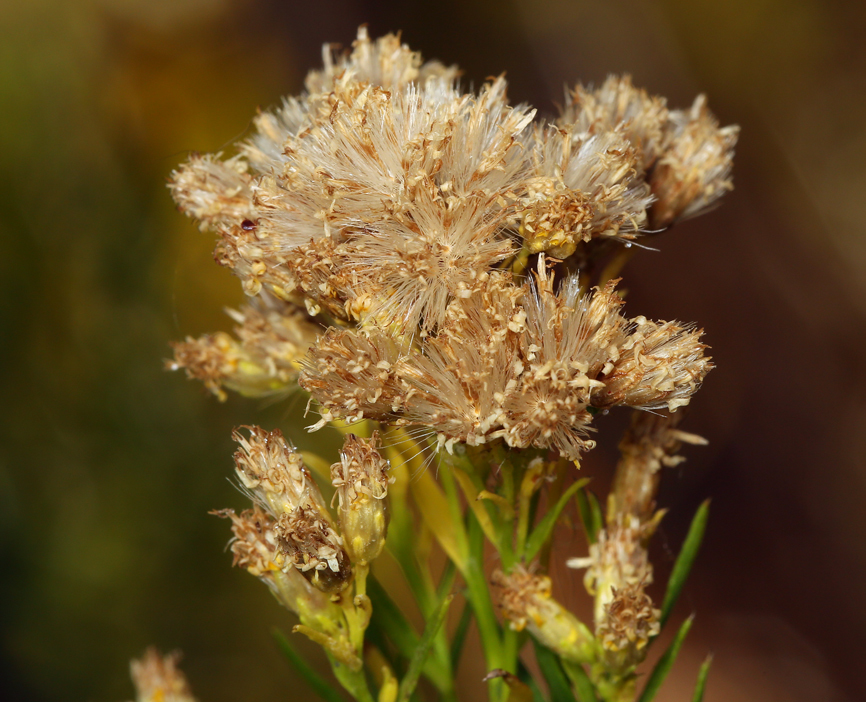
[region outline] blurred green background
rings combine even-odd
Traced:
[[[0,345],[3,398],[0,408],[0,632],[2,689],[6,699],[118,702],[132,696],[126,664],[149,644],[186,651],[184,666],[201,701],[309,699],[274,649],[269,628],[293,624],[254,579],[229,567],[226,524],[205,514],[210,508],[244,505],[230,481],[231,427],[244,423],[281,426],[305,447],[301,399],[271,405],[234,398],[221,405],[195,384],[161,370],[170,340],[230,326],[221,309],[242,300],[236,280],[210,260],[213,241],[175,211],[164,184],[168,173],[190,152],[223,150],[245,134],[254,111],[300,90],[305,69],[319,65],[322,42],[350,43],[359,24],[368,22],[372,36],[399,29],[414,49],[464,68],[467,84],[507,71],[511,97],[552,113],[566,83],[601,80],[610,72],[632,72],[636,82],[683,108],[704,91],[722,122],[742,125],[733,192],[714,213],[681,225],[658,240],[662,253],[642,253],[626,273],[631,314],[693,320],[705,327],[718,366],[698,396],[685,427],[712,442],[667,476],[660,503],[671,508],[656,558],[662,581],[692,513],[704,496],[715,500],[707,540],[679,615],[696,608],[698,623],[662,700],[684,700],[705,652],[717,654],[706,700],[856,700],[866,698],[866,509],[866,3],[837,0],[626,0],[596,3],[543,0],[405,2],[220,0],[10,0],[0,5]],[[624,417],[609,417],[599,436],[609,444],[587,463],[604,480]],[[556,592],[580,608],[580,575],[555,572]],[[480,661],[466,659],[462,680],[480,690]],[[565,538],[561,555],[583,555],[580,537]]]

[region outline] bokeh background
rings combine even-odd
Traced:
[[[196,384],[161,369],[170,340],[230,326],[221,309],[242,300],[236,280],[210,260],[213,241],[175,211],[164,184],[168,173],[191,151],[224,150],[247,132],[252,112],[300,90],[305,69],[318,65],[322,42],[350,43],[359,24],[368,22],[373,36],[395,29],[426,56],[461,65],[468,84],[506,71],[512,97],[552,114],[567,82],[600,82],[609,72],[631,72],[637,82],[682,108],[703,91],[722,122],[742,125],[733,192],[714,213],[678,226],[658,240],[661,253],[642,252],[626,271],[632,313],[696,321],[705,327],[718,366],[695,401],[685,427],[710,439],[708,449],[689,449],[687,464],[667,474],[660,502],[670,509],[656,556],[661,580],[700,500],[714,498],[708,537],[678,615],[697,610],[697,624],[661,700],[685,700],[705,652],[716,653],[706,700],[838,701],[866,699],[866,250],[866,3],[841,0],[622,0],[592,3],[563,0],[440,0],[433,2],[206,0],[11,0],[0,5],[0,398],[0,683],[6,699],[119,701],[132,697],[126,664],[149,644],[186,651],[184,666],[201,701],[310,699],[274,648],[269,629],[293,624],[254,579],[229,568],[226,524],[206,515],[207,509],[244,503],[229,481],[232,426],[244,423],[281,426],[305,447],[301,399],[269,404],[238,399],[219,404]],[[580,607],[579,575],[555,573],[557,594]],[[601,448],[586,467],[603,481],[615,454]],[[603,421],[600,439],[614,446],[625,417]],[[480,691],[478,660],[466,659],[462,680]],[[563,535],[564,551],[582,554],[580,538]]]

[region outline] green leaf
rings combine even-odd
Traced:
[[[596,543],[599,531],[602,529],[603,522],[601,509],[598,500],[593,493],[585,489],[581,489],[576,496],[579,514],[582,523],[587,537],[587,540],[590,545]]]
[[[545,698],[541,691],[537,683],[525,665],[522,660],[518,660],[518,676],[523,682],[529,686],[532,691],[534,702],[545,702]]]
[[[568,680],[555,654],[533,638],[534,651],[539,668],[548,686],[552,701],[557,702],[577,702]]]
[[[594,686],[582,665],[574,663],[563,662],[563,666],[576,691],[579,702],[598,702]]]
[[[369,576],[367,584],[367,593],[371,600],[375,617],[371,621],[384,633],[393,644],[400,656],[411,661],[421,642],[421,639],[398,606],[391,598],[376,578]],[[440,691],[448,688],[450,684],[449,674],[439,660],[429,658],[422,667],[424,674],[433,684]]]
[[[703,502],[697,511],[691,523],[688,533],[675,563],[669,579],[662,605],[660,623],[663,628],[669,617],[685,583],[700,547],[707,524],[709,512],[709,500]]]
[[[343,698],[340,693],[315,671],[309,665],[292,647],[286,636],[279,629],[273,629],[273,635],[281,651],[293,667],[319,697],[327,702],[344,702]]]
[[[427,621],[424,633],[411,659],[409,667],[400,683],[397,702],[406,702],[414,691],[423,667],[432,646],[436,634],[443,624],[448,612],[448,608],[454,596],[450,594],[439,603],[437,608]]]
[[[472,607],[468,599],[465,603],[452,639],[450,655],[452,670],[456,671],[458,668],[463,646],[473,615]]]
[[[553,508],[548,510],[546,514],[540,521],[527,540],[524,555],[526,561],[531,561],[551,536],[555,525],[564,508],[575,493],[583,488],[590,480],[585,478],[577,481],[564,492]]]
[[[638,702],[651,702],[657,693],[671,669],[693,622],[693,615],[684,621],[670,646],[661,657],[651,672]]]
[[[709,655],[705,660],[699,671],[697,682],[693,696],[692,702],[702,702],[710,668],[712,661],[712,655]]]

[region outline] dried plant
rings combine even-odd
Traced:
[[[534,109],[509,105],[504,78],[493,79],[474,94],[460,89],[457,69],[423,59],[391,35],[372,41],[362,27],[350,53],[338,55],[325,48],[323,69],[308,74],[305,93],[255,118],[255,133],[230,157],[196,155],[171,175],[170,189],[181,210],[218,236],[216,260],[239,276],[250,303],[234,316],[237,338],[221,332],[175,344],[171,369],[183,369],[223,400],[226,389],[252,395],[304,392],[321,418],[309,428],[337,427],[345,441],[326,458],[297,452],[280,431],[237,430],[236,479],[253,506],[242,513],[218,511],[232,522],[234,564],[257,576],[297,619],[296,630],[324,647],[338,682],[357,700],[460,699],[454,679],[468,625],[475,620],[483,647],[490,700],[650,701],[664,679],[692,621],[688,618],[649,677],[637,672],[669,616],[698,548],[708,511],[700,509],[662,597],[654,586],[648,544],[664,513],[654,503],[662,471],[680,462],[680,445],[705,442],[677,428],[683,411],[712,367],[700,330],[690,324],[627,316],[617,278],[637,243],[707,209],[728,189],[737,127],[720,128],[701,95],[689,110],[673,110],[623,77],[611,77],[598,89],[576,86],[556,121],[537,121]],[[587,555],[570,558],[594,601],[593,622],[584,623],[557,601],[549,576],[552,536],[568,505],[575,505],[587,539]],[[615,405],[634,409],[604,509],[579,475],[581,457],[595,446],[593,423]],[[150,654],[133,668],[140,699],[192,699],[174,661]],[[427,624],[417,632],[388,595],[391,584],[376,580],[378,558],[398,564]],[[341,699],[335,688],[292,654],[291,658],[323,700]],[[427,541],[431,535],[446,558],[444,570],[434,567]],[[535,680],[526,664],[531,640],[540,677]],[[694,699],[701,700],[709,663],[702,667]],[[455,597],[464,609],[459,619],[447,615]],[[328,482],[335,491],[330,505],[320,490]],[[493,573],[481,566],[495,553]]]

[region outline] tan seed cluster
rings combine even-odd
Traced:
[[[652,638],[660,633],[660,611],[654,607],[651,598],[645,593],[642,583],[634,583],[614,590],[612,599],[605,609],[604,617],[596,628],[596,634],[608,657],[609,663],[621,669],[633,666],[642,660],[646,653],[646,648]]]

